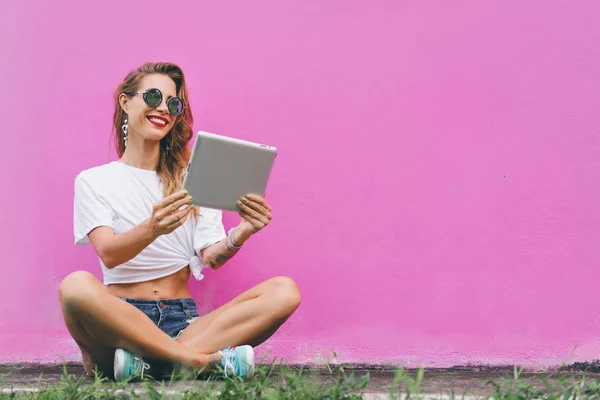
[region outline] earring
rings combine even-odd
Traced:
[[[122,128],[123,134],[124,143],[125,147],[127,147],[128,133],[128,121],[126,117],[124,120],[124,123],[121,128]]]

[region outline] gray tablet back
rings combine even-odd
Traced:
[[[277,153],[277,148],[273,147],[200,131],[197,135],[183,185],[183,189],[187,190],[192,197],[193,204],[210,208],[233,211],[238,212],[237,202],[243,195],[250,194],[264,195],[275,157]]]

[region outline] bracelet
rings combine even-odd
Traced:
[[[232,239],[233,233],[235,229],[236,228],[232,228],[229,232],[227,238],[227,242],[232,247],[237,250],[238,249],[240,249],[243,245],[235,245]]]

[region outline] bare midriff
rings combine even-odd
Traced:
[[[109,293],[115,296],[137,299],[154,300],[174,299],[183,298],[188,298],[192,297],[188,285],[190,274],[189,266],[171,275],[153,280],[138,283],[116,284],[111,284],[107,286]]]

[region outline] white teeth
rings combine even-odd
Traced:
[[[167,123],[163,120],[156,118],[150,118],[149,120],[153,122],[154,122],[158,123],[162,125],[166,125]]]

